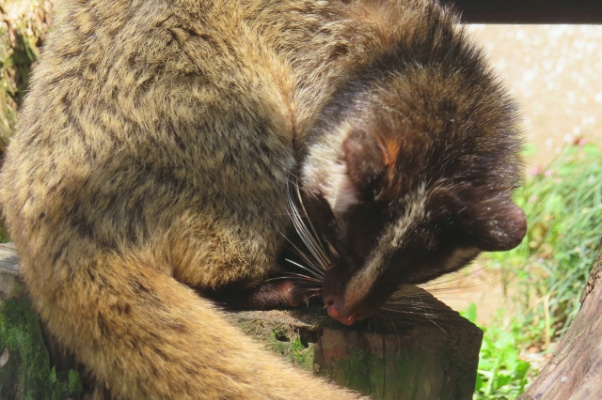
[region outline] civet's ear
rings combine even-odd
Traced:
[[[343,152],[349,180],[358,196],[360,201],[384,200],[398,196],[400,185],[395,173],[395,166],[400,150],[398,143],[386,137],[359,129],[355,129],[349,133],[343,144]]]
[[[472,221],[469,219],[466,223],[478,248],[485,251],[500,251],[509,250],[519,245],[525,236],[527,228],[526,218],[523,210],[508,198],[495,198],[479,202],[467,209],[469,218],[472,217]]]

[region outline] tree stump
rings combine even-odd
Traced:
[[[581,298],[581,307],[565,336],[561,340],[553,357],[544,367],[536,379],[519,400],[585,400],[602,399],[602,319],[600,315],[602,308],[602,243]]]
[[[373,320],[350,327],[343,326],[328,318],[321,308],[286,310],[239,312],[230,314],[231,319],[246,332],[275,351],[290,359],[293,363],[339,384],[368,395],[374,399],[430,399],[452,400],[471,399],[474,391],[482,331],[425,292],[417,296],[415,305],[409,305],[397,315],[386,320]]]
[[[327,317],[321,307],[286,310],[229,312],[227,317],[244,331],[271,350],[280,354],[299,367],[377,399],[469,400],[473,397],[482,331],[426,292],[422,292],[389,317],[345,327]],[[19,275],[17,258],[11,245],[0,245],[0,398],[4,400],[39,399],[87,399],[94,391],[95,399],[109,396],[86,380],[83,372],[44,331],[31,307]]]

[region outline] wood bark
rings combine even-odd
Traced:
[[[602,399],[602,319],[600,313],[602,309],[602,245],[599,250],[581,299],[582,303],[579,311],[566,334],[561,340],[553,357],[544,367],[537,378],[519,400],[587,400]]]

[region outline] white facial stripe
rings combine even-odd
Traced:
[[[480,250],[475,247],[469,247],[467,248],[457,248],[447,259],[444,266],[443,270],[446,271],[451,272],[456,270],[460,267],[464,265],[467,261],[473,258],[479,254]]]
[[[406,212],[404,216],[398,220],[396,224],[391,225],[392,232],[391,233],[392,239],[391,246],[395,248],[399,247],[408,230],[414,222],[418,221],[424,218],[425,210],[425,189],[423,184],[417,192],[415,198],[406,202]]]
[[[368,294],[370,290],[373,286],[382,269],[384,261],[382,253],[376,252],[376,255],[370,259],[370,261],[365,264],[363,268],[352,277],[346,288],[344,297],[345,303],[348,307],[352,307],[363,300]]]
[[[364,299],[373,287],[376,280],[382,273],[385,265],[399,246],[405,235],[412,225],[414,223],[424,217],[424,210],[425,194],[424,187],[420,188],[415,198],[406,202],[407,206],[406,212],[403,216],[393,223],[389,224],[384,234],[379,238],[378,242],[372,251],[363,267],[352,277],[347,286],[345,293],[345,303],[351,307]]]

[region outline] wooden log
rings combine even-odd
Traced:
[[[231,321],[272,351],[277,352],[299,367],[310,370],[339,384],[362,392],[374,399],[418,399],[471,400],[474,389],[482,331],[426,292],[417,292],[411,302],[389,316],[346,327],[328,318],[321,307],[286,310],[231,312],[226,315]],[[110,399],[109,395],[82,377],[82,370],[45,334],[32,310],[19,276],[16,254],[10,245],[0,245],[0,399],[7,400],[48,398],[57,399],[88,399]],[[19,336],[26,339],[17,345],[10,338]]]
[[[11,245],[0,245],[0,400],[43,399],[59,400],[64,399],[81,399],[84,391],[84,387],[78,371],[72,365],[59,368],[52,365],[59,362],[60,357],[52,357],[52,345],[46,341],[39,320],[31,308],[17,266],[18,260]],[[58,354],[62,353],[59,349],[54,349]]]
[[[416,297],[415,305],[409,305],[397,315],[381,320],[373,320],[350,327],[343,326],[328,318],[320,308],[242,312],[229,314],[232,320],[246,332],[275,351],[280,353],[302,368],[311,369],[318,375],[325,377],[339,384],[366,394],[375,399],[431,399],[452,400],[471,399],[474,391],[482,331],[427,293],[423,292]]]
[[[561,340],[553,357],[544,367],[536,379],[519,400],[563,400],[567,399],[576,400],[585,400],[602,399],[602,319],[599,314],[602,309],[602,244],[591,271],[589,279],[581,297],[581,307],[566,334]]]

